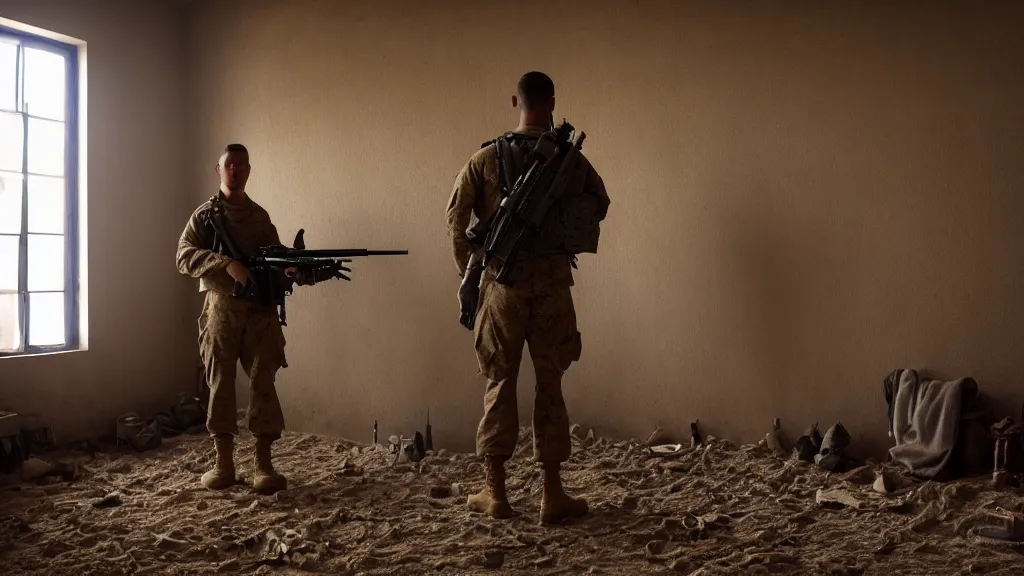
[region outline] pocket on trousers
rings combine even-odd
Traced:
[[[208,316],[207,312],[204,310],[200,315],[197,321],[198,331],[198,343],[201,348],[207,333]]]
[[[270,315],[264,319],[261,318],[261,322],[266,322],[262,328],[265,332],[267,345],[263,352],[272,357],[278,367],[284,368],[288,367],[285,351],[287,341],[280,323],[279,318],[275,312],[272,316]]]
[[[561,368],[563,372],[569,368],[573,362],[577,362],[581,358],[582,348],[581,334],[578,330],[574,330],[572,335],[563,343],[561,352],[562,364]]]
[[[287,341],[282,328],[280,328],[276,331],[279,335],[280,344],[279,348],[280,354],[280,366],[283,368],[287,368],[288,366],[285,349]]]
[[[504,365],[500,351],[500,344],[497,340],[492,324],[486,317],[486,312],[482,314],[478,313],[477,320],[478,324],[475,337],[475,349],[480,373],[485,377],[491,380],[500,380],[507,373],[507,369]]]

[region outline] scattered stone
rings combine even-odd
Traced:
[[[431,498],[440,499],[449,498],[453,496],[451,487],[445,486],[435,486],[430,488],[429,493]]]
[[[838,471],[841,469],[842,461],[841,457],[837,454],[833,453],[827,454],[819,454],[814,457],[815,462],[822,470],[831,471]]]
[[[875,474],[871,467],[867,466],[860,466],[842,474],[841,478],[845,481],[854,484],[862,486],[871,485],[875,480]]]
[[[158,549],[169,551],[178,550],[190,546],[190,544],[187,540],[183,538],[183,534],[179,531],[175,530],[170,533],[157,535],[157,541],[156,545]]]
[[[664,445],[654,445],[648,447],[648,451],[651,456],[664,457],[671,457],[680,455],[683,451],[683,444],[666,444]]]
[[[883,494],[891,494],[896,488],[894,480],[887,474],[883,471],[879,471],[872,487],[874,491]]]
[[[669,564],[669,568],[677,572],[694,576],[699,576],[705,572],[694,572],[695,568],[699,568],[689,560],[685,559],[678,559],[673,561]]]
[[[25,481],[30,481],[38,479],[48,474],[53,470],[54,466],[47,462],[37,458],[30,458],[22,463],[22,479]]]
[[[663,540],[655,540],[648,542],[645,546],[645,556],[649,559],[653,559],[665,553],[667,545],[667,541]]]
[[[703,443],[699,429],[698,424],[699,420],[694,420],[696,421],[690,423],[691,439],[691,448],[695,448]]]
[[[235,536],[230,534],[223,534],[216,543],[216,548],[222,552],[229,552],[240,547],[239,543],[235,541]]]
[[[811,442],[814,447],[815,451],[819,450],[822,444],[823,439],[819,429],[819,424],[816,422],[805,430],[804,434]]]
[[[97,508],[109,508],[118,506],[122,504],[122,495],[118,492],[113,492],[102,498],[93,501],[92,505]]]
[[[819,453],[823,455],[842,455],[849,446],[851,442],[851,437],[841,422],[836,422],[826,433],[821,441]]]
[[[345,477],[361,477],[364,473],[363,468],[347,466],[340,472],[340,476]]]
[[[806,435],[799,437],[793,449],[793,457],[801,461],[809,463],[813,463],[818,449],[814,444],[813,440],[809,436]]]
[[[844,507],[850,507],[856,509],[861,508],[861,502],[854,497],[845,490],[839,489],[830,490],[818,489],[816,496],[816,502],[823,507],[836,509]]]
[[[778,456],[782,457],[786,454],[782,437],[780,419],[774,418],[772,430],[765,435],[764,442],[769,451]]]
[[[482,566],[488,569],[498,569],[504,564],[505,558],[504,552],[500,551],[496,551],[486,552],[483,557]]]
[[[1011,542],[1024,542],[1024,517],[1018,514],[1010,512],[1001,512],[989,511],[986,516],[986,520],[988,525],[980,527],[977,531],[980,536],[988,538]]]
[[[555,559],[551,556],[545,556],[534,560],[533,564],[536,568],[541,569],[552,567],[554,564]]]
[[[662,465],[663,470],[680,474],[685,474],[689,473],[690,469],[689,465],[677,462],[672,462]]]

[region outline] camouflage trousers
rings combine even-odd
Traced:
[[[571,291],[571,282],[555,278],[524,278],[511,288],[498,284],[490,273],[485,273],[480,288],[480,296],[475,326],[475,346],[480,371],[488,379],[484,404],[484,414],[477,430],[477,451],[479,455],[512,456],[517,443],[519,426],[517,384],[524,344],[528,344],[535,370],[536,382],[533,415],[534,457],[540,463],[562,463],[571,456],[568,415],[562,392],[562,375],[581,354],[581,343]]]
[[[279,438],[284,428],[284,418],[275,385],[276,374],[279,368],[287,366],[284,350],[285,341],[276,310],[212,291],[206,291],[204,307],[199,319],[199,346],[210,389],[207,423],[207,430],[212,434],[238,434],[235,382],[239,361],[250,380],[250,398],[247,413],[249,430],[254,434],[265,435],[274,439]]]

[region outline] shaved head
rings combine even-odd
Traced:
[[[516,87],[516,92],[512,97],[512,105],[520,110],[520,127],[541,127],[546,129],[553,126],[553,112],[555,108],[554,86],[553,82],[549,76],[539,71],[531,71],[521,76]]]
[[[553,80],[543,72],[533,71],[525,74],[521,77],[517,85],[517,93],[520,99],[521,106],[525,109],[532,110],[538,108],[549,108],[553,109],[554,89]]]

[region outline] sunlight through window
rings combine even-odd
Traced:
[[[77,341],[76,247],[72,211],[76,209],[76,167],[74,142],[77,137],[75,101],[76,48],[0,27],[0,354],[14,354],[66,349]]]

